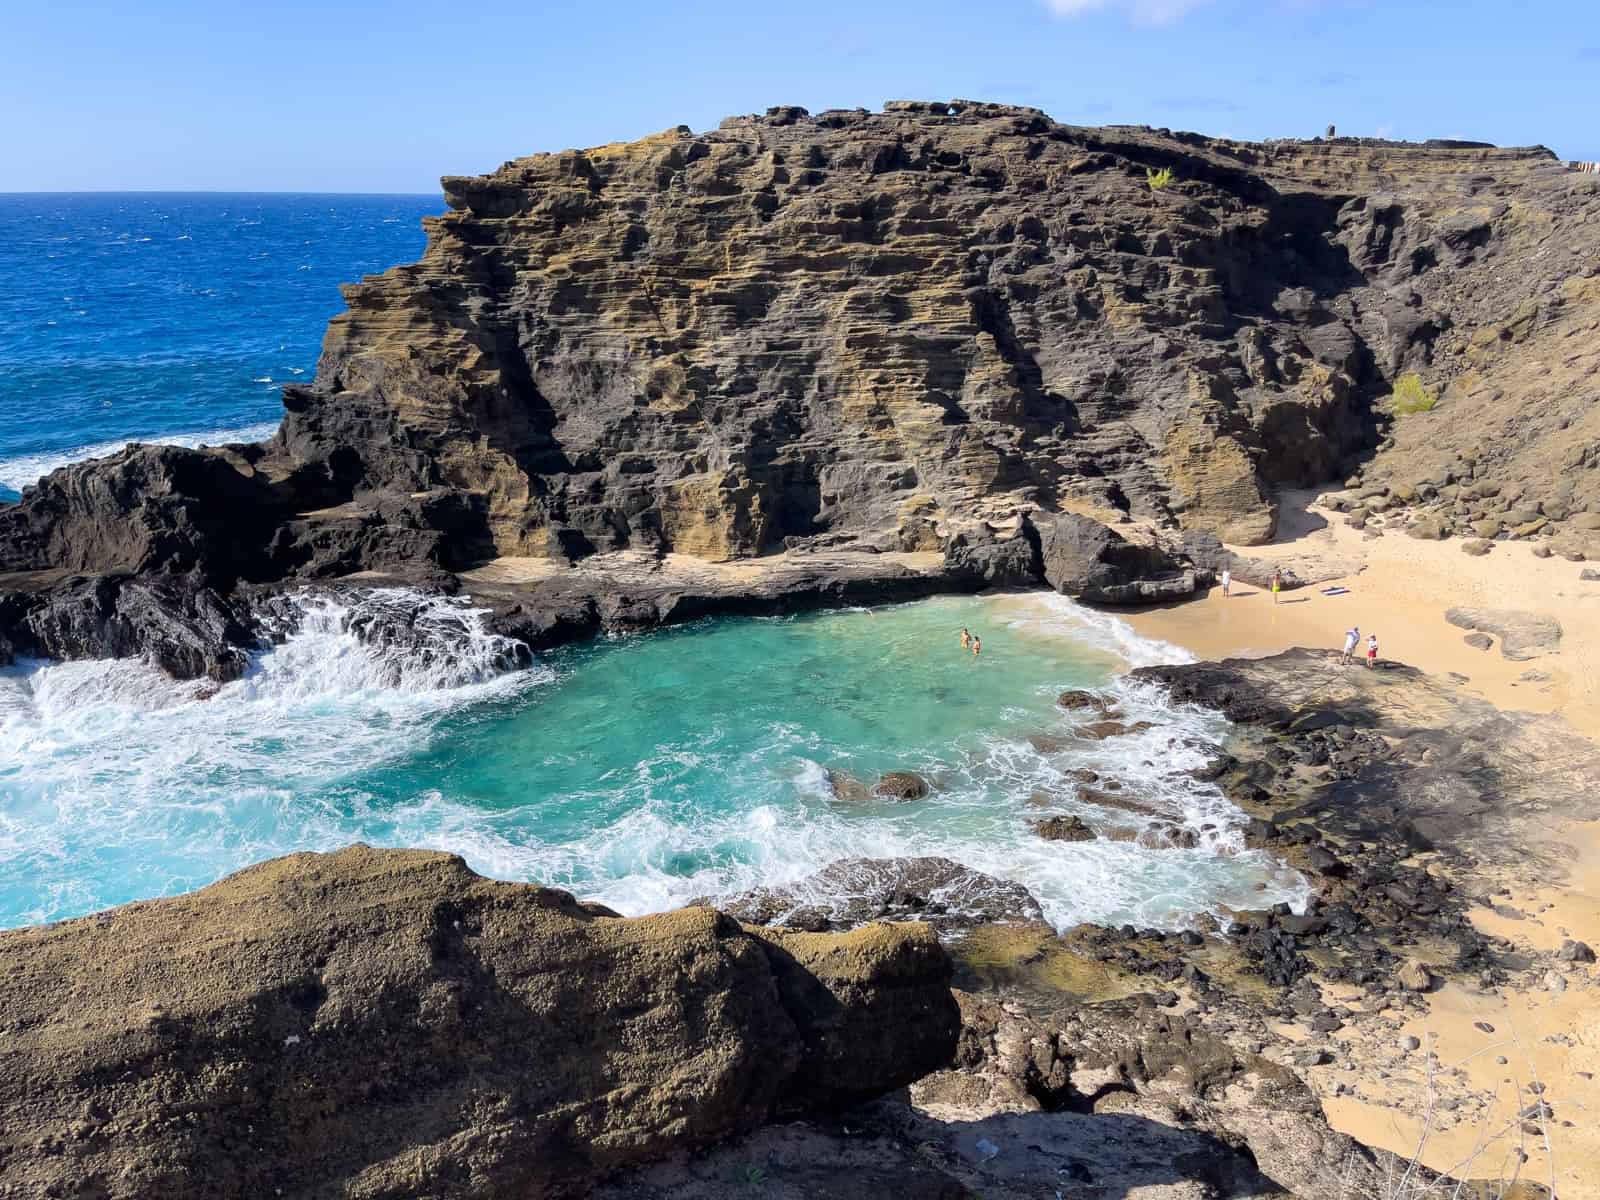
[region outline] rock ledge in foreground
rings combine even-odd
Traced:
[[[332,855],[299,854],[257,865],[191,895],[126,906],[89,918],[0,934],[0,997],[7,1051],[0,1063],[0,1197],[91,1193],[99,1197],[520,1196],[580,1196],[607,1171],[749,1130],[772,1117],[830,1112],[909,1083],[950,1060],[959,1024],[947,957],[926,926],[870,926],[842,936],[746,930],[718,911],[698,907],[630,921],[551,889],[483,880],[454,855],[355,846]]]

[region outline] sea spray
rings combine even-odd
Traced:
[[[436,692],[487,682],[504,673],[532,665],[533,657],[526,644],[488,630],[483,613],[463,598],[425,593],[405,588],[346,588],[286,592],[261,603],[256,614],[259,624],[285,653],[258,661],[263,673],[284,686],[330,692],[383,689],[405,692]]]
[[[0,457],[0,485],[19,492],[56,470],[72,463],[111,456],[134,444],[155,444],[187,447],[212,446],[263,441],[277,432],[278,422],[272,421],[236,427],[122,438],[53,450]]]
[[[378,589],[324,590],[268,617],[279,641],[257,655],[245,677],[202,700],[205,689],[173,684],[137,663],[24,664],[0,674],[0,923],[70,916],[125,900],[192,888],[255,860],[297,849],[331,849],[355,840],[456,851],[486,875],[558,885],[632,915],[803,877],[840,858],[941,855],[1029,887],[1058,927],[1089,920],[1180,928],[1202,911],[1304,900],[1304,882],[1241,844],[1242,814],[1192,773],[1227,728],[1215,714],[1172,706],[1161,692],[1114,679],[1128,661],[1173,653],[1053,597],[947,598],[863,612],[825,612],[772,620],[713,620],[639,637],[567,647],[515,671],[518,652],[462,600]],[[1050,812],[1096,813],[1076,796],[1075,770],[1092,770],[1198,836],[1191,850],[1105,841],[1071,844],[1040,841],[1028,822]],[[1096,742],[1078,738],[1054,696],[1066,687],[1104,687],[1129,721],[1151,721],[1146,731]],[[919,770],[934,786],[924,802],[840,802],[827,786],[827,771],[843,770],[869,782],[888,769]],[[984,658],[962,653],[956,638],[963,624],[984,631]]]

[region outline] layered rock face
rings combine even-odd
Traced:
[[[1330,479],[1370,437],[1365,405],[1397,370],[1428,363],[1436,336],[1458,318],[1422,300],[1417,279],[1472,263],[1448,246],[1480,237],[1431,222],[1458,205],[1493,210],[1492,193],[1517,192],[1536,210],[1543,195],[1529,180],[1554,160],[1544,151],[1249,146],[1127,129],[1091,130],[1057,125],[1036,111],[990,105],[903,103],[878,114],[777,109],[697,135],[682,127],[639,142],[516,160],[489,176],[444,180],[452,212],[429,223],[430,246],[422,261],[346,289],[351,311],[332,322],[316,384],[291,391],[277,450],[296,463],[319,463],[331,485],[410,493],[449,488],[474,496],[496,553],[518,555],[657,544],[706,558],[741,556],[824,531],[852,530],[931,547],[943,522],[1081,500],[1180,521],[1247,544],[1271,534],[1270,485]],[[1179,183],[1155,191],[1145,168],[1172,168]],[[1440,307],[1471,290],[1457,279]]]
[[[497,557],[562,563],[633,551],[725,562],[795,546],[940,553],[962,586],[1052,582],[1088,599],[1130,603],[1192,591],[1176,539],[1153,555],[1112,545],[1090,550],[1114,572],[1052,568],[1052,535],[1065,515],[1147,518],[1151,528],[1254,544],[1274,532],[1273,488],[1343,479],[1380,440],[1398,463],[1467,437],[1490,410],[1509,421],[1467,477],[1564,465],[1541,520],[1593,522],[1592,357],[1579,334],[1595,329],[1597,179],[1570,171],[1546,150],[1340,141],[1250,144],[1142,129],[1066,127],[1035,110],[971,102],[897,102],[878,113],[778,108],[697,134],[682,126],[637,142],[516,159],[489,175],[444,180],[449,212],[430,221],[424,258],[345,289],[350,310],[331,322],[315,382],[285,389],[286,419],[271,443],[209,451],[143,448],[55,473],[0,516],[0,572],[178,574],[225,594],[239,581],[327,578],[369,570],[467,570]],[[1414,372],[1443,396],[1440,410],[1407,418],[1389,438],[1383,404],[1398,376]],[[1427,434],[1448,406],[1460,408],[1444,442]],[[19,647],[52,654],[56,644],[21,630]],[[1064,529],[1070,554],[1095,540]]]
[[[950,1060],[961,1020],[948,986],[950,962],[927,927],[877,925],[837,936],[748,929],[704,907],[628,921],[554,890],[482,880],[453,855],[356,847],[331,855],[300,854],[256,866],[192,895],[126,906],[73,922],[0,933],[0,999],[7,1051],[0,1059],[0,1196],[215,1197],[579,1196],[607,1171],[748,1130],[771,1117],[835,1110],[907,1084]]]

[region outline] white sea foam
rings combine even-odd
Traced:
[[[1023,633],[1063,636],[1117,659],[1130,671],[1139,667],[1194,662],[1195,655],[1174,644],[1141,635],[1127,622],[1107,612],[1082,606],[1068,598],[1053,592],[1039,592],[1020,597],[1006,597],[1011,627]]]
[[[191,447],[263,440],[276,432],[279,423],[273,421],[239,427],[215,429],[199,432],[155,435],[94,443],[71,448],[0,458],[0,485],[19,491],[61,467],[84,460],[109,456],[136,442]]]
[[[486,630],[479,614],[452,600],[394,591],[309,602],[282,643],[255,656],[245,676],[218,689],[204,682],[178,683],[141,661],[21,662],[0,672],[0,880],[29,874],[51,880],[43,902],[30,909],[0,912],[0,923],[51,918],[101,906],[122,890],[150,896],[200,885],[252,861],[298,849],[330,849],[357,839],[361,831],[329,797],[342,782],[426,748],[440,718],[461,707],[510,697],[553,678],[546,667],[507,672],[502,666],[516,657],[512,643]],[[384,620],[403,609],[425,645],[412,651],[385,635]],[[96,872],[119,873],[127,880],[98,880]]]

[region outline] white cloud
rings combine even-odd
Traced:
[[[1095,10],[1113,9],[1126,11],[1135,23],[1154,25],[1166,24],[1176,21],[1196,9],[1208,4],[1211,0],[1044,0],[1046,7],[1058,17],[1076,17]]]

